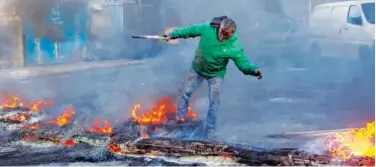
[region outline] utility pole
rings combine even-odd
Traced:
[[[309,0],[308,7],[308,12],[309,10],[308,14],[309,18],[311,18],[312,6],[312,0]]]

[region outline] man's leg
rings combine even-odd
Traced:
[[[192,69],[189,74],[188,78],[186,79],[184,83],[183,88],[179,89],[179,96],[177,110],[177,114],[176,116],[178,120],[182,120],[185,117],[188,110],[190,98],[193,92],[195,91],[205,78],[202,76],[201,76],[198,74]]]
[[[209,109],[206,120],[206,128],[209,132],[212,131],[216,130],[217,116],[219,108],[220,100],[220,88],[222,80],[222,78],[218,77],[215,77],[208,79],[209,95],[209,103],[210,101]]]

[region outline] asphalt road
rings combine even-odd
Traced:
[[[218,130],[217,134],[219,139],[230,142],[247,143],[264,146],[278,146],[282,144],[289,144],[289,141],[266,139],[262,136],[275,133],[336,128],[359,127],[367,121],[374,119],[374,74],[361,72],[361,66],[356,63],[337,61],[309,67],[295,68],[288,63],[276,59],[278,65],[269,65],[258,62],[264,73],[264,78],[260,81],[252,77],[242,75],[231,62],[222,87]],[[145,64],[119,68],[111,68],[101,69],[43,77],[28,78],[20,81],[10,81],[1,83],[1,91],[6,91],[17,94],[28,99],[52,99],[54,104],[48,111],[52,117],[60,114],[65,106],[70,105],[74,106],[78,115],[88,119],[82,124],[91,123],[93,116],[102,119],[107,119],[114,123],[127,119],[131,116],[130,110],[133,104],[139,103],[145,108],[150,107],[155,100],[163,96],[176,97],[177,90],[181,85],[185,75],[188,71],[192,57],[189,47],[185,50],[181,51],[173,49],[168,51],[162,56],[149,60],[145,60]],[[204,83],[194,96],[194,107],[200,118],[205,119],[208,103],[206,96],[207,92],[206,83]]]

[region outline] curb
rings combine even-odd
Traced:
[[[28,77],[43,76],[48,75],[65,73],[81,71],[90,70],[88,69],[108,68],[124,66],[143,64],[144,63],[143,61],[133,60],[112,60],[110,61],[106,61],[88,62],[84,62],[65,64],[54,65],[44,66],[39,66],[20,68],[16,68],[10,69],[0,70],[0,74],[1,78],[18,79],[20,79]]]

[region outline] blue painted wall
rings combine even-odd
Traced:
[[[24,50],[25,62],[26,66],[35,65],[45,65],[59,63],[64,63],[68,61],[71,57],[73,53],[78,51],[81,48],[85,46],[87,38],[86,29],[87,20],[88,14],[86,10],[82,10],[78,13],[74,19],[71,14],[67,14],[68,10],[64,10],[64,8],[56,5],[50,12],[50,17],[46,17],[46,21],[47,25],[52,26],[57,26],[59,30],[63,31],[63,40],[59,42],[55,42],[52,40],[45,37],[37,38],[33,30],[36,25],[32,25],[34,24],[28,20],[23,20],[24,40]]]

